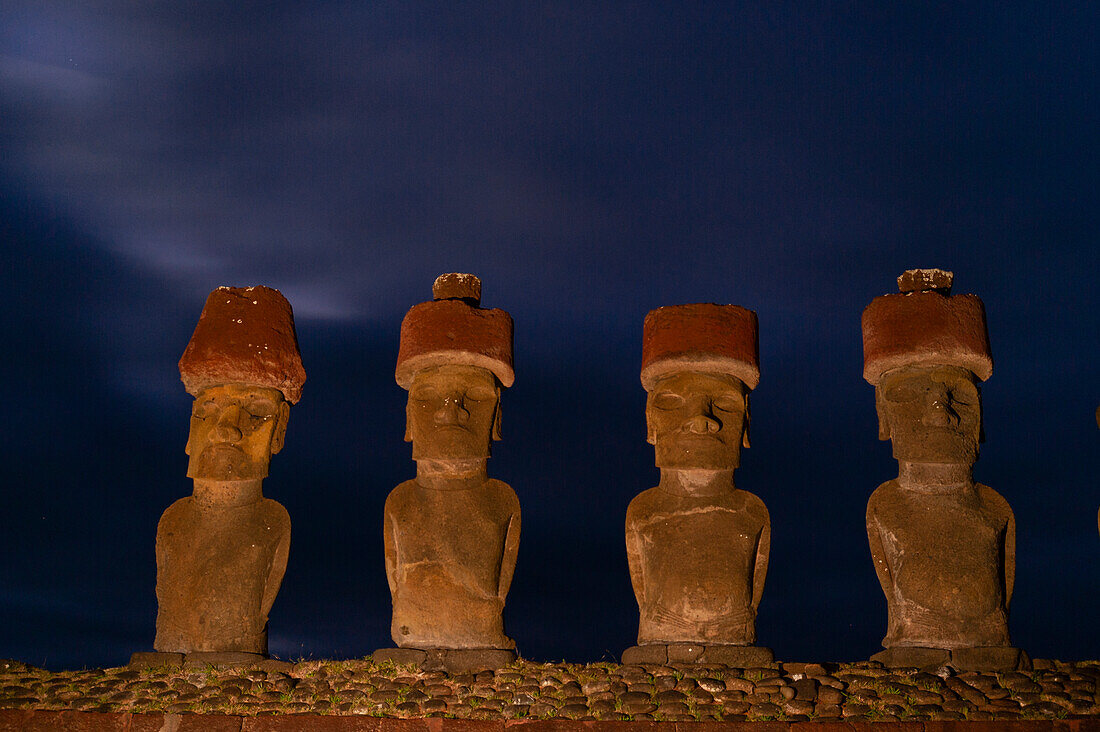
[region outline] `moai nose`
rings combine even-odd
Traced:
[[[687,420],[685,426],[686,430],[692,434],[712,434],[718,432],[721,427],[720,423],[705,414],[696,414]]]
[[[958,414],[950,407],[950,401],[946,394],[942,392],[933,392],[930,396],[930,403],[925,410],[922,422],[927,426],[932,426],[941,427],[953,425],[958,421]]]
[[[465,425],[469,417],[469,412],[464,407],[460,398],[457,395],[445,397],[442,404],[436,412],[434,417],[436,425]]]
[[[217,422],[212,433],[213,440],[220,442],[235,442],[240,440],[243,436],[239,427],[240,409],[237,405],[232,405],[218,412]]]

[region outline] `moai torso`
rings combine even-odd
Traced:
[[[886,647],[912,646],[953,648],[1008,645],[1007,608],[1012,582],[1010,565],[1014,555],[1014,522],[1012,512],[1004,498],[987,486],[976,484],[966,491],[934,492],[901,488],[895,479],[880,486],[872,495],[867,508],[867,527],[872,556],[888,605],[888,632],[882,643]]]
[[[488,479],[479,487],[464,489],[437,489],[422,487],[415,479],[401,484],[388,497],[385,508],[385,542],[387,573],[393,600],[391,635],[398,646],[412,648],[514,648],[514,642],[504,634],[502,612],[515,564],[520,532],[520,507],[515,492],[504,482]]]
[[[156,543],[158,616],[155,649],[164,652],[211,652],[228,651],[267,654],[267,617],[285,574],[290,541],[290,519],[284,507],[269,498],[247,505],[227,507],[202,506],[191,496],[176,501],[159,520]]]
[[[636,496],[628,508],[626,524],[628,558],[640,615],[638,643],[687,643],[749,645],[755,642],[755,619],[766,572],[770,538],[770,520],[763,502],[753,494],[732,488],[723,494],[703,496],[676,495],[656,486]]]

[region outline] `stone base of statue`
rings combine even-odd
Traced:
[[[625,650],[622,655],[622,664],[654,664],[683,663],[716,664],[739,668],[750,668],[768,666],[774,663],[774,655],[771,649],[762,647],[721,644],[707,645],[699,644],[673,643],[671,644],[652,644],[636,645]]]
[[[397,664],[417,666],[421,671],[445,671],[452,674],[467,673],[488,670],[497,670],[514,662],[517,658],[516,651],[509,649],[447,649],[383,648],[375,651],[370,659],[377,664],[387,661]]]
[[[127,666],[134,669],[163,668],[205,669],[211,667],[221,668],[254,667],[269,671],[287,671],[293,664],[288,662],[272,659],[260,654],[241,652],[194,652],[190,653],[156,652],[134,652]]]
[[[987,672],[1005,672],[1031,669],[1030,657],[1020,649],[1008,646],[993,646],[951,649],[920,647],[894,647],[873,655],[870,660],[879,662],[889,668],[905,668],[934,669],[944,666],[949,666],[960,671]]]

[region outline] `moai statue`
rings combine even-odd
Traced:
[[[742,446],[748,447],[748,396],[759,380],[756,313],[734,305],[690,304],[652,310],[644,320],[641,381],[648,393],[646,411],[648,434],[660,472],[660,484],[636,496],[627,508],[626,543],[631,579],[640,611],[638,645],[623,652],[622,663],[698,662],[751,668],[773,662],[772,651],[756,646],[755,622],[767,572],[770,543],[770,518],[764,503],[755,495],[735,487],[733,478]]]
[[[973,481],[972,470],[982,436],[980,386],[993,372],[982,301],[975,295],[950,295],[952,273],[934,270],[909,270],[898,278],[900,293],[876,297],[863,313],[864,378],[874,386],[880,439],[892,441],[893,454],[899,465],[899,477],[876,488],[867,505],[866,524],[873,562],[888,605],[888,630],[883,642],[884,650],[871,658],[889,666],[926,668],[949,665],[961,670],[1004,671],[1028,666],[1027,655],[1010,645],[1007,620],[1015,574],[1015,522],[1007,501],[992,489]]]
[[[298,403],[305,377],[296,338],[291,306],[277,290],[264,287],[235,288],[221,287],[211,293],[179,365],[184,388],[195,397],[186,449],[189,458],[187,476],[193,480],[193,494],[171,504],[159,521],[156,541],[158,610],[154,648],[161,653],[216,654],[219,660],[247,660],[247,654],[266,656],[268,616],[285,573],[290,540],[290,519],[283,505],[262,496],[262,483],[268,472],[271,456],[282,448],[291,403]]]
[[[433,285],[434,300],[413,306],[402,322],[396,382],[408,391],[406,441],[411,441],[417,477],[399,485],[388,495],[384,511],[385,564],[393,606],[391,635],[398,648],[377,650],[372,657],[456,672],[505,666],[516,658],[514,642],[504,633],[502,612],[513,575],[520,538],[520,505],[510,485],[487,477],[486,466],[492,440],[500,438],[500,392],[514,382],[512,359],[513,322],[505,310],[480,308],[481,282],[471,274],[444,274]]]

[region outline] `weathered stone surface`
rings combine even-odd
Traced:
[[[473,286],[468,283],[453,288],[449,281],[438,291],[442,297],[413,306],[402,321],[396,372],[396,380],[401,387],[409,390],[414,374],[427,367],[454,364],[477,366],[493,373],[505,388],[511,386],[514,381],[512,354],[513,323],[509,314],[503,310],[480,308],[480,280],[476,286],[478,299],[472,297]],[[441,275],[437,282],[445,278],[475,278],[471,275]]]
[[[879,486],[868,501],[866,521],[872,559],[888,604],[888,630],[882,644],[888,651],[873,658],[888,665],[927,668],[948,662],[957,668],[987,667],[1012,655],[1006,621],[1015,572],[1015,523],[1007,502],[989,487],[974,483],[971,472],[981,435],[981,412],[978,379],[988,379],[992,366],[981,301],[972,294],[950,297],[931,290],[876,298],[863,314],[865,378],[875,386],[881,439],[892,441],[900,476]]]
[[[374,718],[304,715],[277,715],[262,717],[244,717],[241,722],[241,732],[379,732],[382,728],[382,720]],[[421,721],[421,726],[404,725],[393,727],[394,732],[427,732],[428,728]],[[416,720],[395,720],[388,720],[388,722],[412,722]]]
[[[128,732],[238,732],[242,729],[243,719],[238,716],[226,716],[183,714],[141,714],[133,716]]]
[[[136,652],[131,655],[130,661],[128,665],[132,668],[137,668],[180,667],[183,663],[185,654],[179,653],[141,652]]]
[[[750,646],[722,645],[709,646],[701,661],[705,663],[711,663],[746,669],[768,665],[774,662],[774,654],[769,648]]]
[[[634,497],[627,510],[626,544],[632,582],[640,612],[638,646],[623,657],[635,662],[661,656],[655,646],[667,646],[664,657],[671,663],[715,662],[711,649],[754,644],[755,620],[767,570],[771,522],[763,502],[753,494],[735,488],[733,478],[747,434],[748,390],[758,379],[755,314],[740,307],[696,304],[661,308],[647,315],[643,348],[643,383],[649,392],[646,407],[649,442],[655,446],[655,462],[661,470],[660,484]]]
[[[432,288],[433,300],[460,299],[473,306],[478,306],[480,303],[482,286],[479,278],[471,274],[461,273],[446,273],[437,277]]]
[[[427,657],[427,651],[410,648],[385,648],[375,650],[370,658],[376,663],[380,663],[388,661],[398,664],[419,665],[423,663]]]
[[[643,352],[641,380],[648,392],[660,378],[676,372],[685,371],[728,374],[746,384],[751,391],[759,381],[756,313],[738,306],[697,303],[657,308],[648,314],[643,325]]]
[[[934,290],[884,295],[874,299],[863,313],[864,378],[875,386],[886,372],[905,366],[922,365],[930,366],[953,365],[970,371],[984,382],[992,374],[992,360],[986,327],[984,308],[980,299],[974,295],[946,296]]]
[[[299,402],[306,376],[299,353],[291,306],[278,290],[261,286],[244,288],[220,287],[209,295],[193,335],[179,363],[181,377],[188,392],[194,396],[212,386],[235,383],[270,387],[279,390],[291,404]]]
[[[500,669],[514,662],[517,658],[515,651],[508,649],[449,649],[443,655],[443,667],[448,673],[457,674]]]
[[[633,666],[517,663],[503,671],[453,674],[405,669],[360,660],[331,662],[305,661],[295,664],[288,675],[259,673],[255,668],[209,667],[199,672],[161,666],[140,670],[121,668],[57,673],[39,670],[0,673],[0,729],[83,729],[116,713],[125,730],[236,728],[253,720],[276,719],[300,724],[277,729],[342,729],[339,724],[379,723],[378,717],[444,715],[468,719],[518,719],[526,725],[545,715],[578,719],[649,719],[706,721],[719,713],[727,723],[750,712],[779,707],[787,723],[815,714],[819,718],[845,718],[860,725],[895,718],[906,720],[953,719],[1008,721],[1021,718],[1049,720],[1086,715],[1094,726],[1100,715],[1095,696],[1100,670],[1096,663],[1046,662],[1047,669],[1029,673],[962,672],[943,678],[922,672],[883,669],[879,664],[844,664],[833,674],[810,679],[777,667],[748,668],[738,673],[714,664],[692,664]],[[424,732],[437,732],[453,722],[463,732],[466,721],[418,720]],[[812,682],[820,682],[815,698],[801,698],[811,694]],[[57,709],[97,710],[78,714]],[[128,715],[134,709],[153,711]],[[1071,730],[1063,720],[1057,728]]]
[[[931,669],[937,668],[949,662],[951,658],[950,650],[942,648],[908,647],[893,647],[872,655],[870,660],[879,662],[888,667]]]
[[[282,448],[291,403],[298,400],[305,377],[298,352],[290,305],[276,290],[257,288],[221,288],[212,292],[179,367],[185,384],[195,397],[186,452],[189,456],[187,476],[194,480],[193,495],[177,501],[165,511],[158,525],[156,549],[158,614],[155,650],[170,653],[215,652],[267,653],[267,618],[285,572],[290,538],[290,519],[282,505],[262,496],[262,480],[267,476],[271,457]]]
[[[203,669],[209,666],[223,667],[236,666],[254,666],[265,660],[265,656],[257,653],[239,652],[192,652],[185,656],[183,664],[184,668],[194,668]]]
[[[949,295],[953,282],[953,272],[937,269],[914,269],[905,272],[897,278],[898,290],[904,294],[916,292],[936,291],[944,295]]]
[[[1030,662],[1025,652],[1017,648],[1005,646],[996,647],[970,647],[953,649],[951,653],[953,666],[960,669],[985,672],[998,672],[1011,671],[1030,668]]]
[[[500,439],[500,386],[512,384],[511,319],[504,311],[482,309],[462,298],[424,303],[413,308],[403,323],[397,377],[399,384],[409,390],[406,439],[412,442],[418,477],[396,487],[385,501],[384,536],[387,576],[393,602],[391,637],[400,648],[477,650],[483,654],[429,655],[424,662],[440,668],[496,668],[507,663],[515,643],[504,634],[502,612],[513,574],[520,537],[520,506],[514,491],[505,483],[487,478],[486,466],[492,439]],[[446,282],[442,294],[454,294]]]
[[[162,515],[157,531],[158,601],[157,634],[154,647],[161,651],[190,653],[235,651],[257,654],[267,653],[267,617],[282,581],[289,551],[290,519],[284,508],[276,502],[262,497],[240,506],[228,503],[245,492],[235,488],[209,505],[194,496],[178,500]]]

